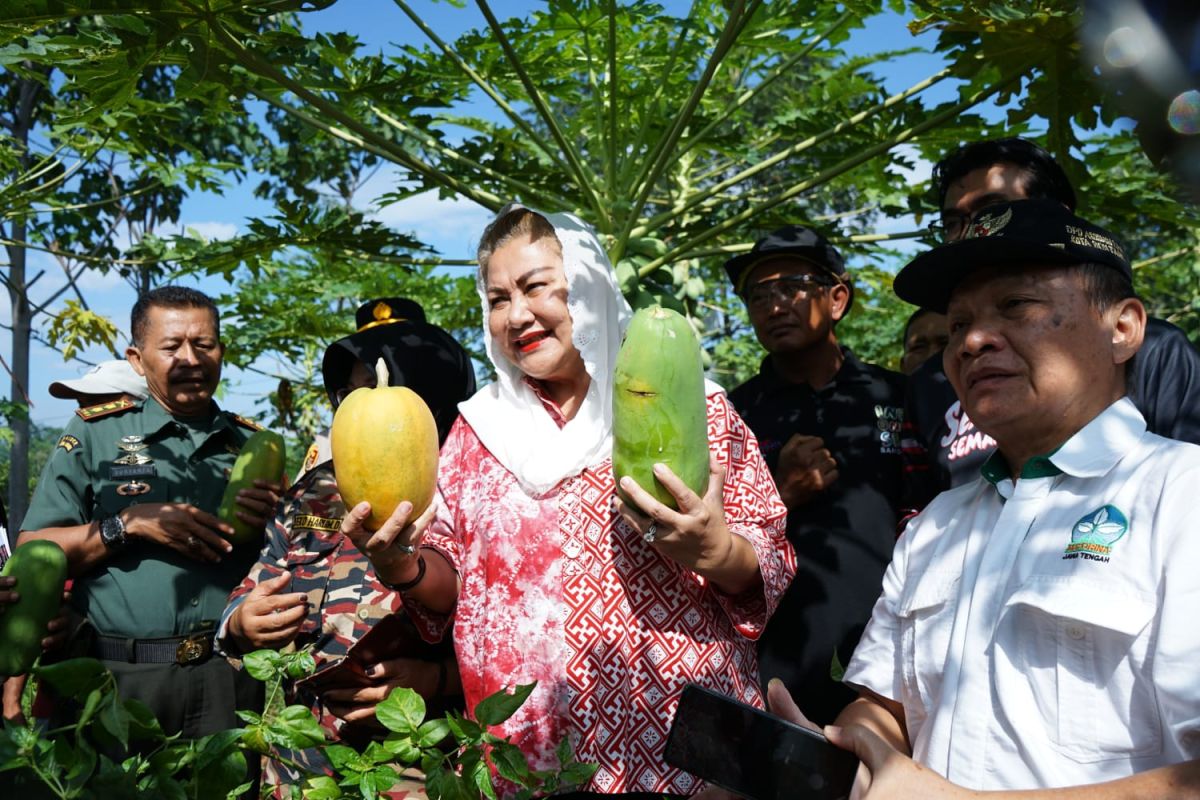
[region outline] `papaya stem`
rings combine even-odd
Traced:
[[[384,358],[378,358],[375,366],[376,378],[376,385],[378,389],[389,386],[389,371]]]

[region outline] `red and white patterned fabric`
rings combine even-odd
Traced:
[[[538,681],[537,690],[498,733],[512,737],[541,770],[555,766],[554,748],[569,735],[578,760],[600,764],[588,791],[690,794],[700,786],[696,779],[666,765],[661,756],[682,685],[691,681],[762,707],[754,645],[795,571],[795,556],[785,537],[785,510],[753,437],[721,392],[708,397],[709,448],[729,470],[724,493],[726,519],[731,531],[749,541],[758,555],[763,587],[737,597],[726,596],[649,545],[611,509],[615,490],[610,459],[567,479],[542,496],[532,498],[481,443],[466,420],[459,418],[442,449],[437,517],[423,541],[446,556],[461,575],[462,586],[454,618],[436,615],[412,602],[409,609],[426,637],[437,639],[452,621],[467,707],[502,688]]]

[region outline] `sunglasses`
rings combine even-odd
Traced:
[[[812,275],[795,275],[782,277],[754,284],[745,291],[744,299],[750,309],[759,310],[767,308],[774,302],[791,303],[811,297],[823,289],[835,285],[836,281],[830,278]]]

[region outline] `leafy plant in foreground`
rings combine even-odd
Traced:
[[[338,798],[375,798],[392,787],[407,768],[424,772],[428,796],[437,800],[497,799],[497,777],[516,786],[516,797],[523,799],[587,781],[596,767],[575,762],[569,741],[563,740],[558,749],[559,767],[552,771],[532,770],[518,747],[487,730],[507,720],[527,698],[536,684],[524,685],[486,697],[476,706],[473,720],[456,713],[427,720],[424,700],[410,688],[395,688],[376,709],[376,717],[388,733],[361,751],[329,740],[308,707],[284,704],[283,682],[305,676],[316,667],[310,652],[282,653],[265,649],[247,655],[243,665],[250,674],[267,685],[263,712],[238,712],[246,726],[191,740],[166,735],[148,707],[136,700],[119,698],[113,676],[96,659],[82,658],[34,668],[34,675],[77,711],[74,722],[47,728],[27,713],[28,723],[20,725],[5,721],[0,737],[0,785],[18,784],[26,797],[85,798],[237,798],[252,790],[254,782],[246,780],[248,762],[265,755],[306,773],[306,767],[289,759],[286,751],[317,749],[331,767],[331,774],[307,774],[300,785],[287,788],[292,797],[319,800]],[[276,788],[263,786],[264,796]],[[32,691],[26,693],[27,712]]]

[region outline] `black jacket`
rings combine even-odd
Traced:
[[[829,677],[834,660],[846,666],[881,590],[882,575],[891,558],[904,488],[900,435],[905,376],[859,361],[848,349],[842,348],[846,359],[830,384],[817,390],[783,381],[767,357],[758,374],[730,394],[731,401],[753,431],[773,475],[777,471],[780,449],[794,433],[820,436],[838,464],[839,478],[823,495],[789,513],[787,534],[797,554],[798,572],[759,642],[760,673],[764,684],[772,677],[782,678],[802,710],[818,723],[829,723],[856,694]]]

